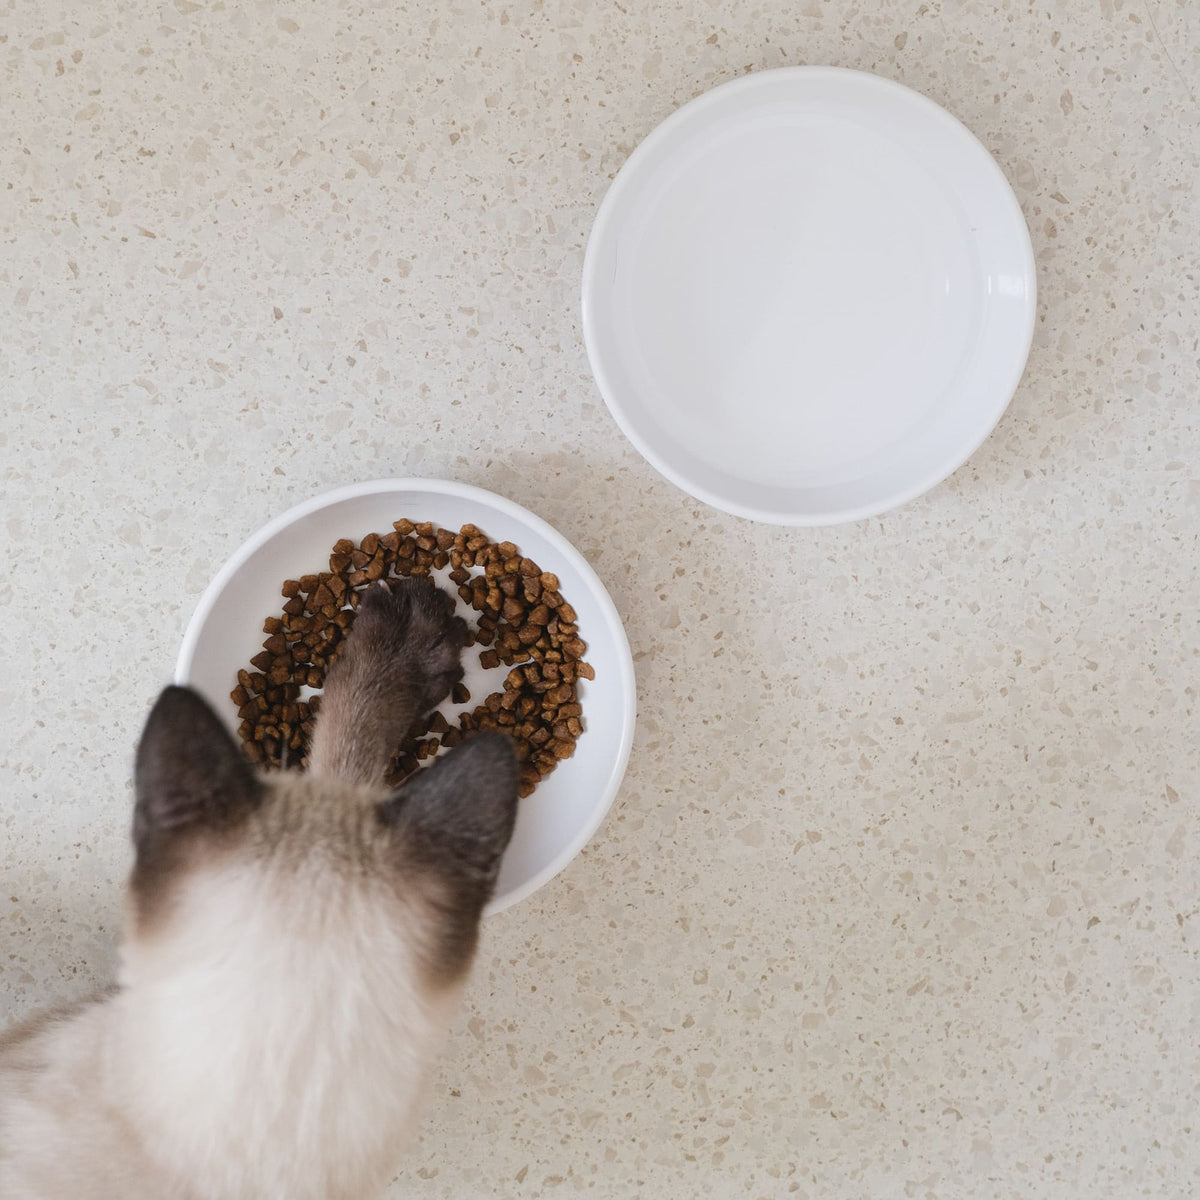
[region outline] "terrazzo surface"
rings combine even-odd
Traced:
[[[1197,728],[1200,460],[1198,319],[1200,7],[1185,0],[963,3],[912,0],[637,4],[35,3],[19,0],[0,11],[0,466],[6,570],[0,584],[0,1017],[8,1020],[108,979],[127,866],[131,751],[202,588],[224,560],[261,522],[319,490],[366,478],[418,474],[480,484],[536,510],[582,549],[612,592],[635,652],[641,717],[625,786],[591,845],[552,885],[488,923],[478,966],[415,1144],[389,1197],[480,1197],[1179,1197],[1200,1193],[1200,741]],[[657,476],[620,434],[594,388],[582,345],[577,298],[585,237],[605,186],[639,140],[683,101],[747,71],[805,62],[863,68],[919,89],[960,117],[998,159],[1025,210],[1039,266],[1039,317],[1027,375],[997,431],[950,481],[896,513],[846,526],[802,531],[756,526],[703,507]]]

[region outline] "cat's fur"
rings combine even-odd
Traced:
[[[371,589],[328,677],[308,774],[252,772],[218,719],[193,691],[165,690],[147,721],[137,758],[133,870],[118,986],[88,1003],[38,1018],[0,1038],[0,1198],[18,1200],[359,1200],[377,1195],[391,1177],[474,953],[478,925],[515,817],[517,778],[511,742],[497,733],[471,738],[395,793],[382,784],[388,753],[417,716],[442,700],[461,673],[462,623],[453,618],[449,599],[423,580]]]

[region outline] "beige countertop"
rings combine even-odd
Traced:
[[[187,616],[217,566],[262,521],[316,491],[363,478],[422,473],[480,484],[533,508],[578,544],[613,592],[637,660],[640,721],[627,779],[609,817],[580,859],[536,896],[489,923],[475,978],[395,1196],[453,1198],[568,1195],[695,1197],[1180,1197],[1200,1189],[1200,874],[1198,253],[1200,6],[1183,1],[1015,2],[494,3],[18,3],[0,19],[0,380],[5,576],[0,582],[1,1014],[7,1019],[108,978],[128,850],[130,756],[149,702],[169,676]],[[657,476],[620,434],[594,389],[579,333],[578,292],[584,242],[600,195],[635,143],[683,101],[744,71],[803,62],[866,68],[921,90],[960,117],[998,158],[1024,207],[1039,264],[1040,314],[1027,375],[999,429],[953,479],[895,514],[833,529],[791,530],[752,525],[703,507]]]

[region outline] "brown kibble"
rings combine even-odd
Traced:
[[[511,737],[521,767],[520,792],[526,797],[561,760],[571,757],[584,728],[573,680],[596,678],[592,667],[581,660],[587,644],[579,637],[576,610],[562,599],[557,575],[543,571],[511,542],[491,543],[477,526],[466,524],[458,533],[404,518],[393,523],[392,532],[367,534],[359,545],[345,537],[333,544],[328,571],[285,581],[283,613],[263,621],[264,649],[250,662],[256,671],[238,671],[238,686],[230,693],[241,722],[239,734],[250,758],[265,765],[304,769],[321,696],[300,700],[301,688],[319,689],[324,683],[326,665],[335,659],[367,585],[390,574],[419,575],[448,568],[459,596],[476,611],[475,623],[465,629],[465,644],[486,647],[478,655],[483,669],[509,668],[503,686],[469,711],[459,711],[452,720],[437,711],[409,732],[409,748],[392,756],[388,779],[399,783],[445,747],[457,746],[473,731],[503,728]],[[450,693],[456,706],[468,705],[472,694],[459,682]]]

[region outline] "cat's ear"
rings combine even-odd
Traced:
[[[500,733],[480,733],[470,738],[409,780],[396,795],[380,806],[381,820],[417,843],[417,850],[431,866],[443,867],[450,876],[472,885],[482,893],[481,906],[490,896],[501,857],[511,837],[516,815],[519,780],[513,740]]]
[[[138,853],[180,831],[192,829],[227,829],[259,804],[263,786],[210,706],[192,689],[173,686],[163,690],[149,716],[138,748],[135,772],[135,807],[133,837]]]

